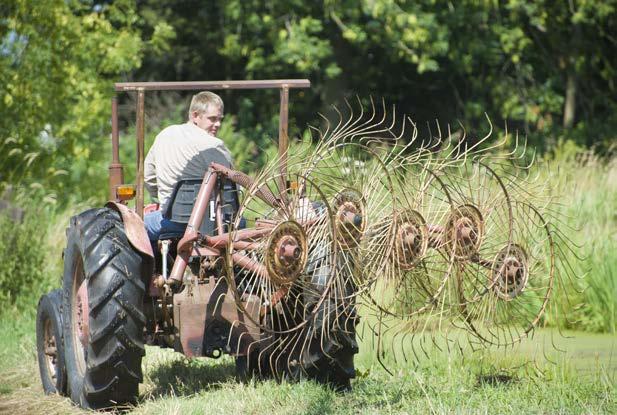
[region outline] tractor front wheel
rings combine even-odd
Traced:
[[[62,335],[62,317],[61,319],[62,298],[61,289],[57,289],[47,294],[42,296],[38,303],[36,322],[36,340],[38,361],[41,379],[44,391],[47,394],[57,393],[61,395],[65,395],[67,390],[67,376],[65,368],[65,359]]]
[[[134,404],[138,395],[138,386],[142,379],[141,361],[144,354],[143,331],[146,320],[142,310],[147,278],[151,271],[151,261],[140,254],[129,244],[120,214],[108,208],[90,210],[72,218],[67,234],[67,247],[64,253],[64,264],[63,291],[64,296],[63,325],[66,367],[69,380],[70,398],[84,408],[101,408]]]

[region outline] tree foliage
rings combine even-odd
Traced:
[[[106,159],[109,129],[109,101],[114,80],[190,80],[310,78],[312,89],[291,92],[290,133],[299,136],[309,123],[319,123],[318,112],[329,114],[331,107],[356,96],[383,98],[421,123],[434,120],[457,125],[459,121],[470,131],[485,129],[485,112],[497,127],[506,124],[527,136],[537,146],[550,151],[558,140],[573,139],[580,145],[610,148],[616,137],[617,1],[572,0],[565,2],[508,0],[440,2],[433,0],[362,0],[284,1],[231,0],[204,2],[193,0],[49,0],[44,7],[36,7],[32,0],[9,0],[0,5],[0,132],[2,137],[1,182],[44,178],[59,190],[107,173],[93,162]],[[276,140],[278,91],[238,92],[223,92],[230,121],[224,129],[240,161],[259,160],[260,154]]]
[[[86,161],[98,158],[107,140],[101,138],[109,135],[109,119],[110,101],[113,91],[112,84],[120,75],[129,73],[140,66],[145,53],[154,54],[165,42],[165,26],[156,26],[153,36],[145,41],[135,24],[140,18],[132,1],[117,1],[110,5],[86,1],[50,0],[38,6],[32,1],[10,0],[1,6],[0,31],[0,128],[1,135],[0,183],[26,183],[34,186],[43,182],[58,192],[64,191],[66,185],[71,186],[66,191],[73,194],[80,194],[78,183],[85,187],[93,174],[104,175],[105,171],[93,172]],[[85,188],[83,193],[92,195],[92,189]]]
[[[549,148],[561,137],[572,138],[585,145],[608,144],[614,139],[616,93],[614,81],[617,64],[617,1],[571,1],[564,4],[544,0],[533,2],[519,0],[493,1],[465,0],[458,2],[387,0],[327,0],[316,2],[290,0],[273,3],[231,0],[200,5],[196,2],[142,0],[139,4],[139,12],[153,20],[164,19],[178,32],[177,46],[162,58],[151,59],[148,55],[137,73],[137,78],[178,79],[238,79],[304,77],[312,79],[313,87],[294,108],[293,119],[301,127],[315,118],[315,113],[354,95],[384,97],[421,121],[438,118],[444,122],[460,121],[474,128],[481,124],[486,113],[500,126],[505,122],[527,135],[537,144]],[[233,103],[235,112],[246,112],[250,121],[269,119],[274,101],[269,95],[250,108]],[[240,129],[252,128],[239,117]]]

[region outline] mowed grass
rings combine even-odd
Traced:
[[[434,413],[617,413],[616,377],[617,343],[612,336],[577,333],[572,338],[558,336],[552,331],[541,331],[519,350],[451,353],[434,350],[424,357],[395,362],[385,359],[390,375],[380,365],[370,344],[365,341],[356,360],[358,376],[353,382],[353,392],[340,394],[311,381],[293,383],[266,381],[254,381],[244,384],[235,381],[233,359],[226,357],[219,359],[188,359],[172,351],[149,346],[143,363],[144,377],[138,405],[127,412],[137,414],[192,414],[215,413],[255,414],[268,413],[279,414]],[[64,397],[44,395],[40,383],[35,353],[34,324],[32,317],[24,317],[14,320],[3,319],[0,325],[0,413],[64,414],[85,413]],[[563,352],[554,351],[552,343],[564,348]],[[552,344],[550,350],[543,348],[546,343]]]

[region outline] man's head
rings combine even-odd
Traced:
[[[224,105],[222,99],[217,95],[208,91],[203,91],[193,96],[189,110],[189,120],[202,129],[214,136],[218,133],[224,114]]]

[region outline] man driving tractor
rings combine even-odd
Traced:
[[[180,179],[195,178],[201,178],[212,162],[215,162],[231,168],[232,161],[230,152],[222,141],[215,136],[219,131],[224,114],[224,105],[222,99],[217,95],[208,91],[203,91],[193,96],[189,109],[187,123],[175,125],[167,127],[158,134],[145,159],[144,174],[145,186],[152,198],[159,203],[161,209],[145,214],[144,221],[150,242],[155,250],[160,234],[166,232],[183,232],[186,227],[185,223],[174,222],[165,217],[165,212],[174,187]]]

